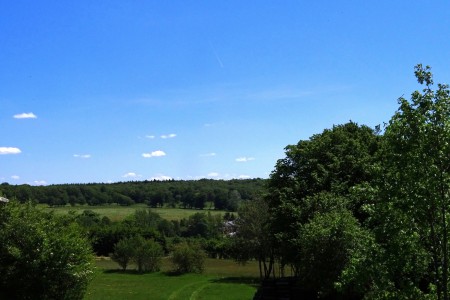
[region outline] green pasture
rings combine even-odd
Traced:
[[[259,275],[257,263],[251,262],[243,266],[237,264],[231,260],[206,259],[204,274],[196,274],[174,275],[170,273],[171,266],[168,260],[164,260],[161,273],[139,274],[133,271],[121,272],[115,263],[106,258],[97,260],[98,270],[96,276],[89,286],[84,299],[162,299],[167,300],[194,299],[227,299],[231,300],[240,299],[252,299],[255,293]]]
[[[39,205],[45,210],[54,212],[57,214],[68,214],[69,212],[73,212],[77,214],[81,213],[85,210],[91,210],[103,216],[107,216],[111,221],[120,221],[132,214],[138,209],[146,209],[149,207],[144,204],[139,204],[128,206],[121,206],[114,204],[108,205],[94,206],[82,205],[54,207],[50,207],[46,205]],[[211,213],[212,215],[221,214],[223,215],[226,212],[206,209],[205,210],[174,208],[164,208],[151,208],[151,210],[159,214],[163,218],[169,220],[180,220],[198,212]]]

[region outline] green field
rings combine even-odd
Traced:
[[[244,266],[236,264],[234,261],[228,260],[206,259],[204,274],[170,275],[169,271],[171,267],[167,259],[164,260],[161,272],[148,274],[138,274],[133,271],[121,272],[116,264],[108,259],[97,259],[98,270],[96,276],[89,286],[86,294],[85,299],[162,299],[166,300],[197,299],[227,299],[231,300],[252,299],[258,283],[258,265],[254,262],[249,263]]]
[[[68,206],[70,205],[59,207],[50,207],[46,205],[38,205],[46,211],[52,211],[58,214],[66,214],[70,212],[80,213],[85,210],[91,210],[103,216],[107,216],[112,221],[120,221],[132,214],[138,209],[146,209],[149,207],[144,204],[139,204],[128,206],[121,206],[113,204],[109,205],[93,206],[84,205]],[[151,208],[151,210],[159,214],[163,218],[169,220],[180,220],[184,218],[187,218],[191,215],[198,212],[210,213],[214,215],[219,214],[224,214],[224,211],[210,210],[206,209],[204,210],[173,208]]]

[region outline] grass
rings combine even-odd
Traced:
[[[116,264],[108,259],[97,260],[98,271],[96,276],[89,286],[84,299],[162,299],[169,300],[190,299],[194,300],[207,299],[223,299],[227,300],[246,299],[252,299],[256,291],[256,286],[258,283],[258,268],[256,263],[252,262],[244,266],[238,265],[233,261],[227,260],[207,259],[205,265],[205,270],[203,274],[189,274],[174,276],[169,272],[171,267],[167,259],[163,260],[162,272],[147,274],[138,274],[133,271],[121,272]]]
[[[150,299],[179,300],[183,299],[198,300],[223,300],[252,299],[256,291],[256,287],[259,282],[259,274],[257,262],[251,262],[243,266],[237,264],[231,260],[207,259],[205,263],[205,269],[203,274],[188,274],[175,276],[170,271],[172,267],[168,259],[164,258],[161,272],[146,274],[138,274],[133,270],[122,272],[117,264],[108,258],[98,258],[96,263],[98,268],[96,275],[88,288],[84,299]],[[45,205],[40,205],[44,210],[52,211],[56,214],[81,213],[85,210],[91,210],[102,216],[106,216],[113,221],[120,221],[132,214],[138,209],[146,209],[147,205],[141,204],[123,207],[116,205],[90,206],[84,205],[57,207],[49,207]],[[188,217],[197,212],[209,212],[214,215],[224,213],[224,211],[204,210],[173,208],[152,208],[151,210],[160,214],[162,218],[169,220],[179,220]]]
[[[57,214],[66,214],[72,211],[77,214],[81,213],[85,210],[91,210],[103,216],[107,216],[112,221],[120,221],[132,214],[138,209],[146,209],[149,207],[144,204],[137,204],[129,206],[109,205],[94,206],[82,205],[55,207],[51,207],[42,204],[38,205],[45,210],[54,212]],[[151,208],[151,210],[159,214],[163,218],[169,220],[180,220],[198,212],[210,213],[214,215],[226,213],[224,211],[210,210],[207,209],[203,210],[175,208],[167,208]]]

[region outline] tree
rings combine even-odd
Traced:
[[[92,278],[94,267],[92,251],[86,238],[82,236],[80,228],[72,219],[57,216],[40,211],[30,203],[20,204],[11,200],[8,204],[0,206],[0,298],[5,299],[82,299],[87,287],[88,282]]]
[[[114,247],[114,252],[111,258],[119,264],[122,268],[125,271],[129,263],[133,262],[136,264],[138,272],[152,272],[159,271],[163,252],[162,247],[158,243],[153,240],[146,240],[140,235],[120,240]]]
[[[171,259],[174,267],[174,271],[181,274],[186,273],[202,273],[204,268],[204,262],[206,255],[201,248],[199,244],[195,243],[190,244],[186,242],[183,242],[177,245],[176,245],[172,254]]]
[[[274,270],[274,262],[275,258],[273,238],[270,234],[269,211],[268,203],[264,199],[260,199],[250,200],[241,206],[238,212],[238,218],[235,220],[236,234],[232,237],[234,258],[239,262],[244,263],[250,259],[254,259],[258,260],[260,275],[261,278],[269,278]]]
[[[133,260],[136,264],[139,272],[154,272],[159,271],[163,252],[161,247],[158,243],[153,240],[146,240],[140,236],[136,236],[133,243],[135,246]]]
[[[399,289],[409,286],[417,293],[430,294],[435,290],[438,299],[449,299],[448,285],[449,281],[449,230],[448,225],[450,205],[450,93],[448,85],[438,84],[437,90],[433,90],[433,80],[430,67],[424,67],[420,64],[415,67],[415,75],[419,83],[425,86],[423,90],[412,93],[410,102],[402,96],[399,100],[400,107],[385,128],[383,154],[383,175],[380,186],[380,200],[376,208],[377,217],[375,221],[378,240],[386,246],[385,261],[392,265],[391,279]]]
[[[360,193],[365,189],[370,189],[370,184],[375,174],[376,156],[380,143],[378,131],[365,126],[360,126],[353,122],[342,125],[338,125],[312,136],[309,140],[301,140],[295,145],[286,146],[286,157],[278,161],[268,183],[269,192],[266,198],[268,202],[271,222],[270,226],[276,241],[280,257],[281,268],[287,265],[292,266],[296,275],[301,277],[302,263],[298,256],[300,245],[296,242],[300,239],[301,229],[312,220],[317,213],[327,213],[348,210],[362,224],[367,217],[363,209],[365,203],[370,200],[367,193]]]
[[[125,271],[127,267],[133,258],[135,249],[135,245],[133,243],[131,238],[124,238],[126,239],[122,239],[114,245],[114,251],[111,256],[111,259],[119,264],[123,271]]]
[[[358,222],[348,210],[335,210],[327,213],[318,213],[307,223],[302,226],[299,230],[298,238],[293,241],[297,246],[298,251],[296,259],[299,278],[301,285],[315,291],[319,291],[321,295],[331,296],[338,292],[346,299],[357,296],[362,297],[368,288],[360,283],[371,284],[371,279],[362,278],[362,272],[369,272],[367,268],[363,270],[357,268],[369,261],[374,254],[375,246],[373,234],[360,226]],[[346,274],[346,280],[342,280],[342,275],[351,271],[353,278]],[[339,290],[335,292],[335,285],[339,282]]]

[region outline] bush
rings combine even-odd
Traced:
[[[139,236],[138,238],[139,242],[135,250],[133,260],[136,264],[139,272],[155,272],[160,270],[161,259],[163,252],[162,247],[158,243],[153,240],[145,240]]]
[[[204,269],[204,262],[206,255],[202,248],[197,244],[188,244],[187,242],[183,242],[177,245],[176,245],[171,258],[174,267],[174,271],[181,274],[186,273],[202,273]]]
[[[152,272],[159,271],[163,252],[162,247],[158,243],[153,240],[146,240],[141,236],[136,236],[134,237],[120,240],[114,247],[114,252],[111,257],[111,258],[121,266],[124,272],[130,262],[134,262],[137,266],[138,272]]]
[[[66,217],[60,217],[40,211],[30,203],[22,204],[12,201],[7,204],[0,205],[0,299],[82,299],[86,290],[88,282],[92,278],[94,267],[93,254],[87,239],[82,236],[80,227],[72,220]]]
[[[119,264],[120,268],[121,266],[124,272],[131,261],[133,257],[134,254],[134,250],[133,245],[131,239],[123,239],[118,242],[118,243],[114,245],[114,251],[111,256],[111,259]]]

